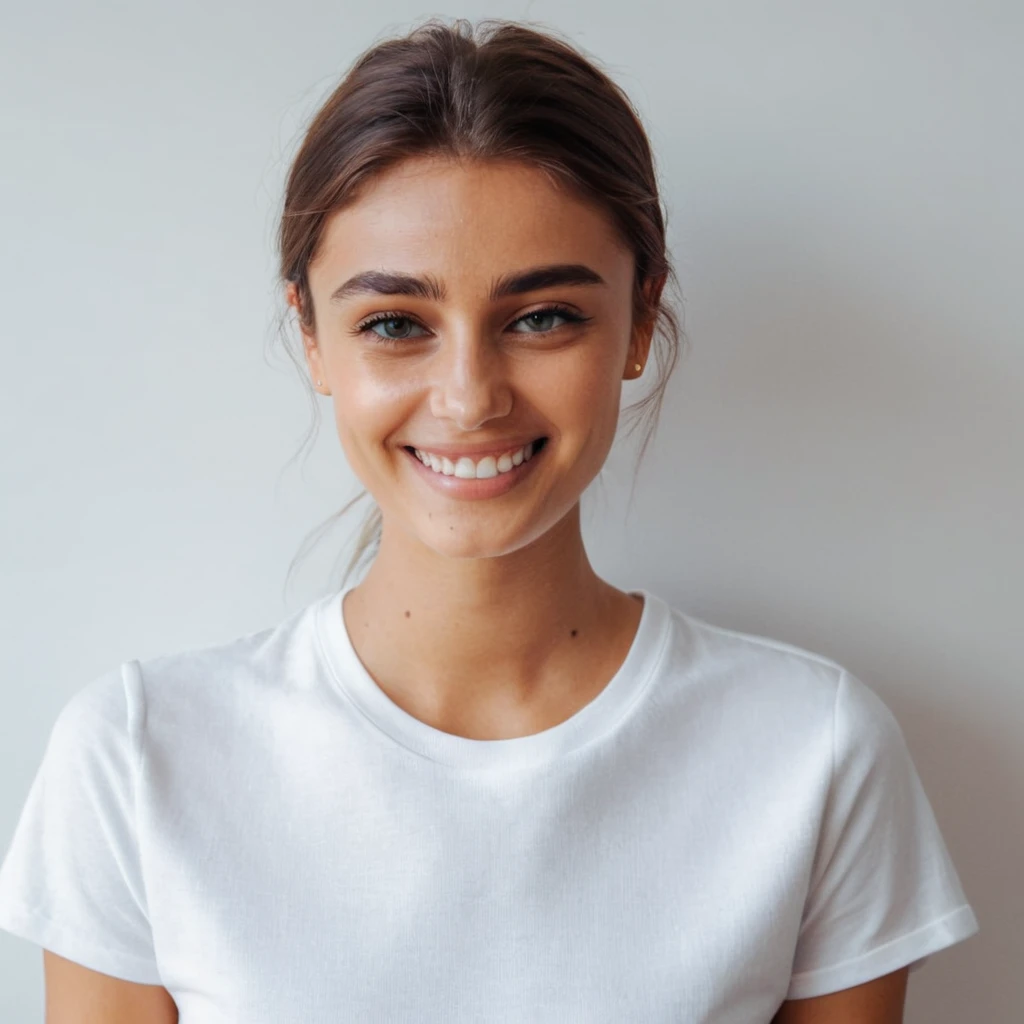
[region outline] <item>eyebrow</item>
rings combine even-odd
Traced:
[[[406,295],[442,301],[446,294],[444,287],[430,274],[421,278],[398,272],[373,270],[359,273],[348,279],[331,294],[330,301],[336,303],[358,294]],[[606,285],[604,280],[594,269],[582,264],[551,264],[505,275],[493,283],[490,293],[491,300],[549,287],[571,285]]]

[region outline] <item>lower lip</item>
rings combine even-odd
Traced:
[[[449,497],[471,500],[491,498],[505,493],[529,476],[538,460],[542,458],[550,445],[550,440],[527,461],[526,459],[506,473],[499,473],[494,477],[479,479],[468,479],[436,472],[424,464],[411,452],[403,448],[402,450],[412,462],[414,467],[425,479],[428,484]]]

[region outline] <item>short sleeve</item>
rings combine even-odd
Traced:
[[[161,984],[149,922],[136,832],[135,791],[140,731],[144,717],[141,681],[128,664],[102,675],[75,693],[59,712],[0,870],[0,928],[101,973],[138,983]]]
[[[833,726],[833,773],[786,999],[807,998],[855,986],[906,966],[918,970],[928,956],[978,932],[976,916],[967,901],[898,723],[879,695],[844,669],[837,686]]]

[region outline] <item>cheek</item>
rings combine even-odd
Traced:
[[[534,394],[554,397],[556,405],[607,401],[615,392],[620,383],[622,365],[625,355],[625,348],[617,337],[618,332],[605,328],[588,333],[578,344],[523,359],[524,374],[522,380]]]
[[[555,411],[552,417],[556,422],[561,420],[575,429],[591,433],[603,432],[608,422],[616,420],[622,387],[617,363],[603,354],[590,350],[567,372],[559,375],[550,382],[548,405]]]
[[[395,382],[367,372],[363,369],[353,368],[352,372],[339,373],[340,384],[333,388],[334,413],[338,434],[346,453],[353,459],[359,459],[360,453],[379,448],[402,423],[408,414],[410,402],[407,390],[396,387]]]
[[[621,363],[609,359],[601,359],[600,365],[592,366],[591,371],[579,379],[579,386],[574,392],[565,394],[562,399],[567,415],[571,416],[581,439],[581,462],[592,469],[594,463],[602,465],[614,443],[619,420],[622,392]]]

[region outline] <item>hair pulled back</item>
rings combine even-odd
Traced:
[[[316,333],[316,317],[307,275],[331,215],[357,199],[361,186],[407,158],[434,154],[458,159],[520,161],[546,173],[553,184],[606,211],[635,257],[633,323],[655,321],[652,342],[659,374],[653,390],[622,413],[635,423],[646,416],[649,425],[640,452],[641,459],[655,428],[667,382],[679,356],[681,329],[675,311],[660,298],[650,301],[648,285],[660,278],[678,285],[666,247],[666,228],[650,144],[638,116],[623,90],[571,43],[518,21],[431,18],[404,36],[383,41],[363,52],[313,117],[289,171],[278,232],[279,278],[296,286],[299,324],[309,334]],[[364,522],[344,578],[380,544],[381,513],[375,504]],[[366,495],[364,491],[328,520],[328,525]]]

